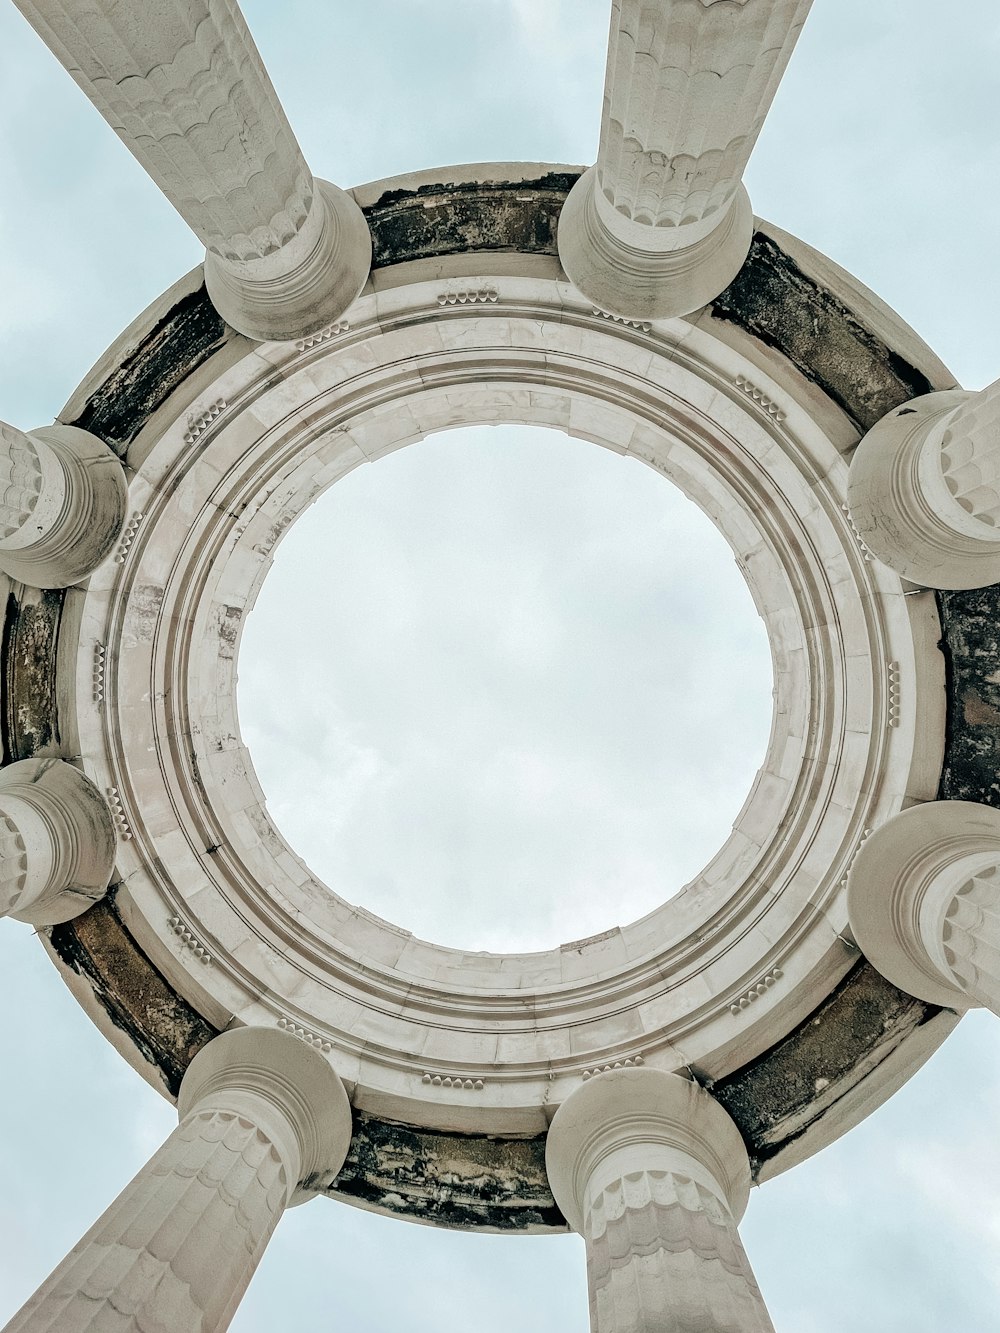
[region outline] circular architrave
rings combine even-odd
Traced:
[[[679,321],[637,328],[594,313],[547,259],[506,255],[500,265],[460,256],[399,265],[338,324],[298,344],[247,349],[198,393],[168,396],[134,444],[133,515],[119,558],[92,578],[82,611],[75,719],[88,772],[116,797],[131,838],[120,847],[117,907],[136,941],[180,994],[216,1027],[235,1022],[286,1027],[326,1052],[363,1112],[442,1132],[530,1135],[544,1131],[547,1113],[593,1068],[639,1060],[670,1071],[688,1063],[719,1079],[760,1054],[823,1002],[854,961],[844,942],[846,869],[866,831],[937,788],[942,738],[936,619],[908,606],[898,578],[865,556],[845,513],[847,471],[839,412],[817,413],[814,387],[764,369],[710,327]],[[238,728],[233,687],[240,629],[281,535],[302,509],[351,468],[449,425],[498,420],[555,426],[653,466],[694,498],[730,539],[771,635],[776,709],[767,760],[728,841],[704,872],[647,918],[539,955],[495,956],[437,948],[347,904],[315,879],[271,825]],[[94,645],[111,645],[102,699],[93,698]]]

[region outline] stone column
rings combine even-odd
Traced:
[[[339,317],[368,280],[372,243],[365,218],[351,196],[331,184],[313,180],[235,0],[163,0],[153,5],[136,0],[15,0],[16,5],[204,244],[206,281],[215,307],[233,327],[255,340],[300,338]]]
[[[277,1029],[245,1028],[224,1033],[201,1050],[190,1066],[180,1088],[178,1128],[6,1327],[5,1333],[203,1333],[227,1329],[283,1210],[329,1180],[341,1168],[351,1139],[351,1111],[343,1084],[323,1057],[294,1037]]]
[[[906,579],[934,588],[961,589],[986,586],[1000,580],[1000,385],[999,381],[979,392],[947,391],[919,397],[888,413],[864,437],[851,462],[848,499],[854,526],[873,553]]]
[[[82,772],[58,758],[21,760],[0,769],[0,913],[42,928],[76,917],[104,895],[113,872],[117,837],[110,808],[98,789]]]
[[[127,503],[127,485],[122,465],[113,451],[89,432],[60,424],[26,433],[0,421],[0,570],[18,580],[40,588],[65,587],[85,579],[107,557],[120,535],[125,522]]]
[[[937,801],[909,808],[872,833],[863,844],[852,865],[848,885],[848,917],[857,942],[872,964],[895,985],[924,1001],[952,1008],[987,1007],[1000,1016],[1000,811],[974,802]]]
[[[600,309],[624,318],[646,320],[684,315],[702,307],[728,285],[744,263],[752,240],[753,214],[741,177],[812,0],[613,0],[603,114],[597,163],[574,186],[563,209],[558,228],[559,257],[570,280]]]
[[[592,1333],[774,1333],[737,1230],[750,1188],[750,1168],[744,1144],[731,1118],[703,1089],[677,1075],[642,1067],[598,1075],[572,1093],[555,1114],[547,1139],[546,1162],[551,1189],[568,1222],[586,1240]]]

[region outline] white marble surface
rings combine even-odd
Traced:
[[[761,1051],[813,1008],[850,965],[842,879],[864,831],[935,790],[942,742],[941,669],[933,604],[904,593],[895,576],[866,560],[843,511],[850,434],[838,409],[818,406],[781,364],[705,322],[668,322],[644,332],[606,319],[561,280],[557,264],[505,260],[502,274],[431,260],[392,269],[325,338],[244,350],[217,373],[196,372],[130,448],[132,522],[125,558],[92,579],[82,611],[76,727],[92,775],[117,793],[133,836],[119,848],[123,918],[173,984],[216,1024],[291,1022],[327,1045],[359,1108],[446,1129],[537,1133],[585,1069],[631,1058],[670,1070],[692,1059],[716,1077]],[[300,510],[347,471],[451,423],[505,420],[549,424],[644,462],[680,486],[716,522],[734,549],[773,642],[776,708],[768,757],[728,841],[701,874],[655,913],[573,946],[530,955],[492,956],[438,948],[337,897],[293,854],[270,823],[235,716],[234,683],[241,624],[266,573],[274,545]],[[118,644],[105,700],[95,707],[90,678],[94,644]],[[448,293],[474,285],[496,293],[496,301],[449,304]]]

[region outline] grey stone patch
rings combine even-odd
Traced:
[[[5,764],[58,750],[60,739],[56,684],[57,639],[68,590],[42,590],[21,586],[16,594],[12,591],[7,601],[0,654],[0,733]]]
[[[442,1134],[380,1120],[361,1113],[355,1115],[355,1130],[348,1159],[328,1193],[370,1208],[450,1228],[524,1232],[568,1229],[549,1190],[544,1163],[544,1137],[506,1140],[486,1137]]]
[[[414,190],[390,190],[365,210],[373,238],[373,268],[379,268],[406,261],[449,254],[487,250],[556,255],[556,224],[566,195],[578,177],[576,173],[550,173],[537,179],[498,184],[472,182],[423,185]]]
[[[125,926],[115,906],[115,885],[100,902],[72,921],[50,928],[47,941],[61,964],[87,980],[98,1003],[116,1028],[123,1032],[150,1065],[157,1069],[170,1096],[176,1097],[184,1074],[198,1050],[219,1033],[179,996],[139,948]]]
[[[938,798],[974,801],[1000,808],[1000,584],[980,589],[936,593],[943,634],[941,647],[946,661],[947,718],[945,758]]]
[[[923,372],[910,365],[872,331],[845,304],[806,275],[772,238],[757,232],[748,257],[733,283],[711,303],[712,316],[736,324],[778,351],[847,412],[863,433],[893,408],[934,389]]]
[[[764,1054],[711,1086],[712,1094],[730,1114],[744,1138],[754,1171],[801,1136],[915,1030],[941,1011],[897,989],[863,958],[836,990],[810,1017]]]

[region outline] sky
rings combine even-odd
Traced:
[[[730,556],[706,521],[648,470],[548,433],[500,428],[432,440],[351,475],[304,517],[285,541],[245,636],[240,665],[240,713],[274,816],[306,858],[346,895],[444,943],[537,947],[606,926],[609,899],[624,918],[682,884],[722,839],[764,751],[770,674],[760,627]],[[745,178],[757,212],[838,260],[901,312],[969,388],[1000,374],[1000,326],[994,316],[1000,18],[994,0],[964,0],[943,18],[939,0],[817,0]],[[976,1012],[893,1101],[828,1150],[754,1192],[741,1232],[779,1333],[997,1333],[1000,1303],[1000,1023]],[[313,171],[346,186],[432,165],[491,160],[591,161],[597,148],[608,0],[377,0],[363,6],[247,1],[245,13]],[[13,7],[0,12],[0,416],[26,429],[49,422],[115,334],[202,255],[193,237]],[[0,990],[8,1004],[0,1117],[0,1321],[10,1316],[169,1132],[176,1115],[90,1026],[25,926],[1,923]],[[231,1328],[240,1333],[350,1326],[374,1333],[429,1333],[445,1320],[475,1323],[480,1332],[579,1333],[587,1323],[582,1243],[575,1237],[511,1238],[436,1232],[320,1200],[285,1216]],[[296,615],[311,567],[347,570],[309,636]],[[499,885],[518,910],[488,911]]]

